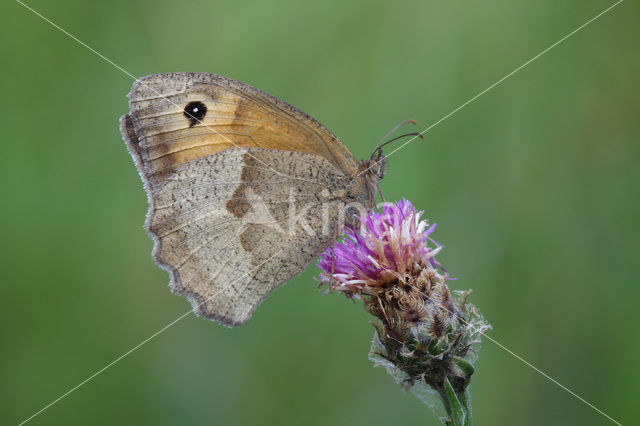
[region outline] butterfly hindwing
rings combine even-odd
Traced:
[[[188,297],[197,313],[228,326],[236,326],[247,321],[256,307],[269,293],[305,268],[335,238],[339,212],[345,187],[345,177],[325,159],[311,154],[251,148],[244,150],[233,148],[188,163],[173,174],[151,194],[152,201],[146,226],[155,241],[154,259],[171,273],[171,290]]]

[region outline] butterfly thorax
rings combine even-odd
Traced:
[[[353,212],[347,214],[345,225],[352,227],[359,227],[359,216],[361,216],[376,206],[376,196],[380,191],[378,183],[384,176],[386,169],[386,157],[381,153],[366,160],[360,161],[356,173],[350,177],[351,181],[348,187],[348,193],[346,198],[354,208]]]
[[[372,203],[371,207],[375,206],[376,200],[376,195],[380,192],[379,183],[384,177],[387,169],[387,160],[381,150],[377,150],[368,160],[364,160],[358,163],[358,176],[364,176],[367,187],[367,192]]]

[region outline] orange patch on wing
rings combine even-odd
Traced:
[[[139,145],[139,154],[144,167],[144,171],[151,184],[161,183],[172,173],[188,162],[231,148],[263,148],[312,153],[324,157],[346,174],[354,173],[356,162],[352,155],[340,141],[325,128],[310,117],[293,107],[255,88],[223,77],[201,74],[169,74],[161,76],[152,76],[139,80],[130,93],[131,119]],[[205,113],[194,122],[194,117],[188,114],[187,106],[201,104],[206,107]],[[202,114],[204,107],[195,112]]]

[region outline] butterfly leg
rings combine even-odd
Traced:
[[[386,203],[386,199],[385,199],[380,187],[379,184],[376,183],[377,189],[377,191],[379,194],[383,203]]]
[[[334,287],[334,283],[335,257],[335,248],[337,236],[336,235],[333,239],[331,253],[331,276],[329,284],[329,289],[333,289]]]

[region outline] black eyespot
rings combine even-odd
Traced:
[[[189,126],[192,127],[200,122],[205,116],[207,111],[207,107],[203,103],[199,101],[193,101],[186,105],[184,109],[184,113],[185,117],[189,120]]]

